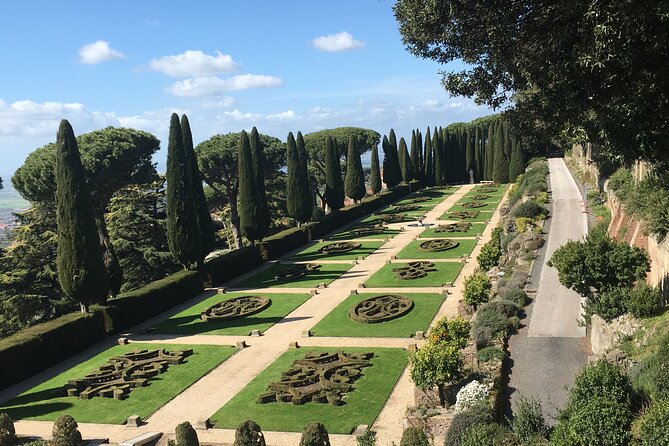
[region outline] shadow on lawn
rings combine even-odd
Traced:
[[[23,406],[4,409],[0,409],[8,414],[15,420],[37,417],[57,412],[61,412],[70,408],[74,405],[70,403],[60,402],[40,403],[38,402],[47,399],[35,399],[33,403],[39,403],[27,406]],[[15,404],[15,400],[13,400],[8,403]]]
[[[275,269],[277,270],[268,271],[261,273],[254,277],[242,282],[240,285],[244,287],[253,288],[268,288],[274,286],[281,286],[289,284],[293,284],[298,285],[304,282],[312,282],[315,280],[322,282],[329,282],[334,280],[341,276],[343,272],[337,271],[312,270],[304,277],[295,279],[278,281],[274,279],[274,274],[278,273],[281,269]],[[288,266],[282,269],[287,269],[291,266]]]
[[[158,333],[180,335],[189,335],[204,334],[210,332],[228,328],[236,328],[253,326],[263,324],[275,324],[285,318],[281,316],[270,317],[250,316],[223,322],[208,322],[206,323],[201,321],[199,315],[192,315],[190,316],[175,317],[168,320],[151,331],[151,333]],[[159,336],[160,339],[165,339],[165,336]],[[247,334],[251,332],[250,328]]]
[[[349,257],[353,256],[358,257],[365,257],[378,250],[378,247],[366,247],[362,246],[362,247],[349,251],[338,254],[330,254],[328,255],[317,252],[313,252],[298,254],[292,257],[291,260],[301,261],[314,260],[333,260],[344,257]]]

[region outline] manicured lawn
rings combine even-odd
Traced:
[[[413,300],[414,305],[410,312],[403,316],[386,322],[368,324],[356,322],[349,317],[349,310],[365,299],[381,295],[381,293],[370,293],[352,294],[309,331],[315,336],[334,337],[377,337],[408,338],[417,331],[425,331],[439,309],[444,300],[444,296],[440,294],[411,294],[389,291],[388,294],[398,294]]]
[[[173,316],[157,325],[151,332],[156,333],[187,335],[203,334],[212,335],[237,335],[246,336],[256,329],[263,332],[290,313],[311,297],[309,294],[292,294],[235,292],[233,293],[215,294],[201,302]],[[211,306],[219,302],[244,295],[258,295],[271,299],[271,305],[263,311],[243,318],[222,322],[205,322],[200,319],[200,313],[204,311]]]
[[[464,265],[460,262],[438,262],[433,264],[437,271],[429,271],[425,277],[409,280],[397,279],[392,269],[404,267],[407,263],[396,263],[388,264],[383,267],[368,279],[364,284],[367,287],[374,288],[419,287],[430,287],[441,286],[448,282],[453,283]]]
[[[485,229],[487,225],[480,223],[472,223],[470,229],[465,232],[440,232],[442,233],[435,232],[435,229],[438,225],[425,229],[420,235],[421,238],[447,238],[468,237],[472,237],[481,234]]]
[[[457,247],[445,251],[435,252],[430,252],[424,251],[419,248],[420,243],[425,242],[420,240],[413,241],[398,253],[396,257],[398,259],[454,259],[471,253],[477,242],[476,240],[460,239]]]
[[[385,227],[382,232],[380,232],[373,234],[361,235],[351,234],[349,230],[343,231],[335,234],[329,237],[328,240],[338,241],[345,240],[356,240],[379,239],[385,239],[390,238],[395,236],[400,232],[397,230],[392,230]]]
[[[425,209],[429,210],[441,202],[445,199],[446,195],[438,194],[433,195],[424,195],[412,196],[408,198],[402,200],[397,203],[399,205],[418,205]],[[418,198],[429,198],[429,201],[425,201],[414,203],[412,201]]]
[[[498,190],[495,192],[486,192],[487,195],[499,196],[499,197],[503,196],[507,189],[508,185],[504,184],[505,185],[499,185],[494,187]],[[482,189],[485,190],[485,189],[490,187],[491,186],[479,185],[475,187],[466,195],[474,195],[483,193],[479,191]]]
[[[464,198],[457,203],[452,206],[448,211],[467,211],[476,210],[480,211],[487,210],[493,211],[498,205],[498,201],[490,202],[482,202],[487,204],[485,206],[473,208],[465,207],[461,204],[472,201]]]
[[[492,217],[493,213],[490,211],[480,211],[476,218],[463,218],[452,215],[452,210],[450,210],[443,214],[440,218],[440,220],[460,220],[470,222],[484,222],[489,221]]]
[[[488,194],[471,194],[471,193],[466,195],[458,202],[461,203],[476,201],[480,201],[488,203],[499,203],[501,200],[501,196],[499,196]],[[482,195],[487,197],[486,199],[482,200],[475,200],[472,198],[478,195]]]
[[[253,288],[314,288],[322,283],[329,284],[350,269],[354,263],[348,263],[346,264],[321,264],[321,267],[317,270],[310,271],[307,275],[301,278],[288,281],[276,281],[274,278],[277,272],[293,267],[295,265],[289,264],[276,264],[271,266],[267,269],[241,282],[238,286]]]
[[[255,421],[266,431],[278,431],[301,432],[306,424],[312,422],[320,422],[325,425],[330,434],[350,434],[357,425],[366,424],[371,426],[377,417],[406,365],[408,352],[400,349],[377,348],[373,349],[357,348],[301,348],[287,351],[255,378],[230,401],[211,417],[217,428],[236,429],[243,420],[251,419]],[[269,383],[280,380],[282,373],[290,368],[294,360],[303,358],[308,352],[336,352],[341,350],[348,352],[374,352],[374,356],[371,360],[372,365],[363,369],[363,376],[353,383],[354,389],[344,397],[345,404],[340,406],[311,402],[301,405],[279,402],[258,404],[257,399],[267,388]]]
[[[130,344],[115,346],[88,360],[0,405],[0,412],[8,412],[13,419],[27,419],[53,421],[60,415],[69,414],[78,422],[89,423],[122,424],[130,415],[139,415],[143,420],[228,358],[237,350],[232,347],[199,345],[141,344]],[[193,355],[189,356],[183,364],[173,365],[164,373],[152,378],[147,386],[134,389],[125,400],[97,397],[87,400],[62,395],[61,388],[66,384],[68,379],[80,378],[106,363],[109,357],[140,349],[157,349],[160,348],[170,350],[193,349]]]
[[[318,249],[333,242],[327,242],[317,243],[302,251],[291,258],[291,260],[298,261],[329,260],[353,260],[366,257],[375,251],[386,242],[381,241],[366,241],[362,242],[356,242],[362,246],[347,252],[331,254],[323,254],[318,252]]]

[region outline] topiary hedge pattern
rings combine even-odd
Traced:
[[[433,272],[438,271],[434,263],[427,261],[417,261],[413,262],[410,262],[403,267],[395,268],[392,270],[395,274],[395,277],[400,280],[413,280],[421,278],[427,276],[428,272]]]
[[[359,243],[347,242],[333,242],[325,245],[318,249],[318,252],[327,255],[343,253],[352,251],[363,246]]]
[[[456,241],[451,239],[437,239],[433,240],[428,240],[423,242],[419,244],[419,249],[426,252],[440,252],[445,251],[456,248],[460,243]]]
[[[475,219],[480,215],[480,211],[454,211],[449,213],[449,216],[454,217],[460,220]]]
[[[243,318],[260,312],[271,306],[271,299],[261,296],[241,296],[219,302],[208,308],[200,314],[201,320],[205,322],[223,322]]]
[[[484,207],[488,204],[487,203],[478,201],[474,201],[470,202],[462,203],[462,207],[469,208],[477,208]]]
[[[406,297],[398,295],[382,295],[369,298],[362,301],[355,305],[349,312],[349,317],[356,322],[368,324],[386,322],[403,316],[412,310],[414,304],[412,300]]]
[[[452,223],[454,224],[441,225],[437,226],[434,230],[435,233],[454,233],[461,232],[463,233],[469,231],[471,228],[471,223],[463,222]]]
[[[290,266],[277,272],[275,275],[274,280],[279,282],[283,282],[290,281],[303,278],[309,273],[317,270],[321,268],[321,265],[317,264],[295,264],[297,265]]]

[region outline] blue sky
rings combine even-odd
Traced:
[[[493,112],[464,98],[452,98],[441,88],[438,70],[448,68],[411,56],[402,45],[389,0],[350,0],[331,2],[307,0],[273,1],[267,0],[175,2],[170,0],[72,1],[25,1],[7,2],[0,17],[0,58],[3,67],[0,85],[0,174],[11,174],[32,150],[54,140],[59,120],[67,117],[78,134],[111,125],[132,127],[152,132],[162,141],[166,141],[170,113],[188,113],[196,143],[216,134],[258,127],[259,131],[285,140],[288,131],[308,133],[316,130],[347,125],[371,128],[383,134],[393,127],[400,137],[410,134],[411,129],[470,120]],[[162,165],[165,146],[155,158]]]

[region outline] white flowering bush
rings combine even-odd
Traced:
[[[463,387],[457,394],[456,399],[456,404],[454,405],[454,409],[457,413],[486,400],[489,394],[489,390],[487,386],[475,380]]]

